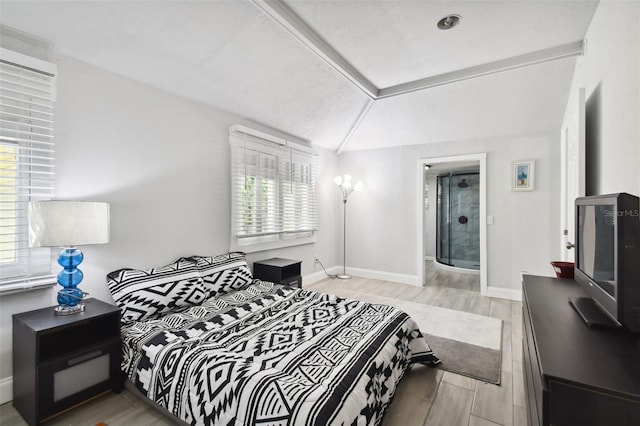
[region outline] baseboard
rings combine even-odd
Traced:
[[[346,267],[346,273],[355,277],[359,277],[375,279],[392,282],[402,283],[417,286],[423,286],[416,275],[401,274],[382,271],[359,268],[352,268]],[[326,273],[322,270],[303,276],[303,289],[306,284],[312,284],[327,278]],[[327,269],[328,273],[333,275],[345,272],[341,266],[334,266]]]
[[[0,405],[8,402],[12,401],[13,397],[13,377],[6,378],[0,379]]]
[[[486,296],[491,297],[511,300],[518,301],[522,301],[522,292],[521,290],[501,288],[499,287],[487,287],[487,292]]]
[[[351,275],[361,277],[375,279],[386,281],[402,283],[421,287],[423,285],[419,281],[419,277],[416,275],[401,274],[382,271],[358,268],[347,268],[346,272]]]
[[[302,277],[303,287],[308,284],[312,284],[327,278],[327,274],[328,273],[334,275],[341,272],[341,269],[337,266],[327,268],[327,272],[326,274],[324,270],[320,270],[304,276]]]

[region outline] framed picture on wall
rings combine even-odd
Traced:
[[[535,161],[531,160],[532,161],[518,161],[512,163],[512,191],[534,191],[535,165]]]

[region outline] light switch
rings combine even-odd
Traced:
[[[493,225],[494,223],[494,216],[487,216],[487,224],[489,225]]]

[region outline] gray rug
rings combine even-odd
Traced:
[[[437,367],[444,370],[494,384],[500,384],[501,364],[501,351],[458,341],[427,334],[425,332],[425,337],[433,351],[443,361]]]
[[[497,318],[485,316],[396,299],[343,289],[336,289],[331,291],[338,296],[374,303],[390,305],[402,310],[411,316],[417,324],[436,355],[443,361],[438,367],[444,370],[494,384],[500,384],[501,364],[502,321]]]

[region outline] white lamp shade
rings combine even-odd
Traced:
[[[28,217],[29,221],[29,247],[66,247],[93,244],[109,243],[110,227],[110,221],[109,204],[104,202],[66,201],[35,201],[29,203]]]

